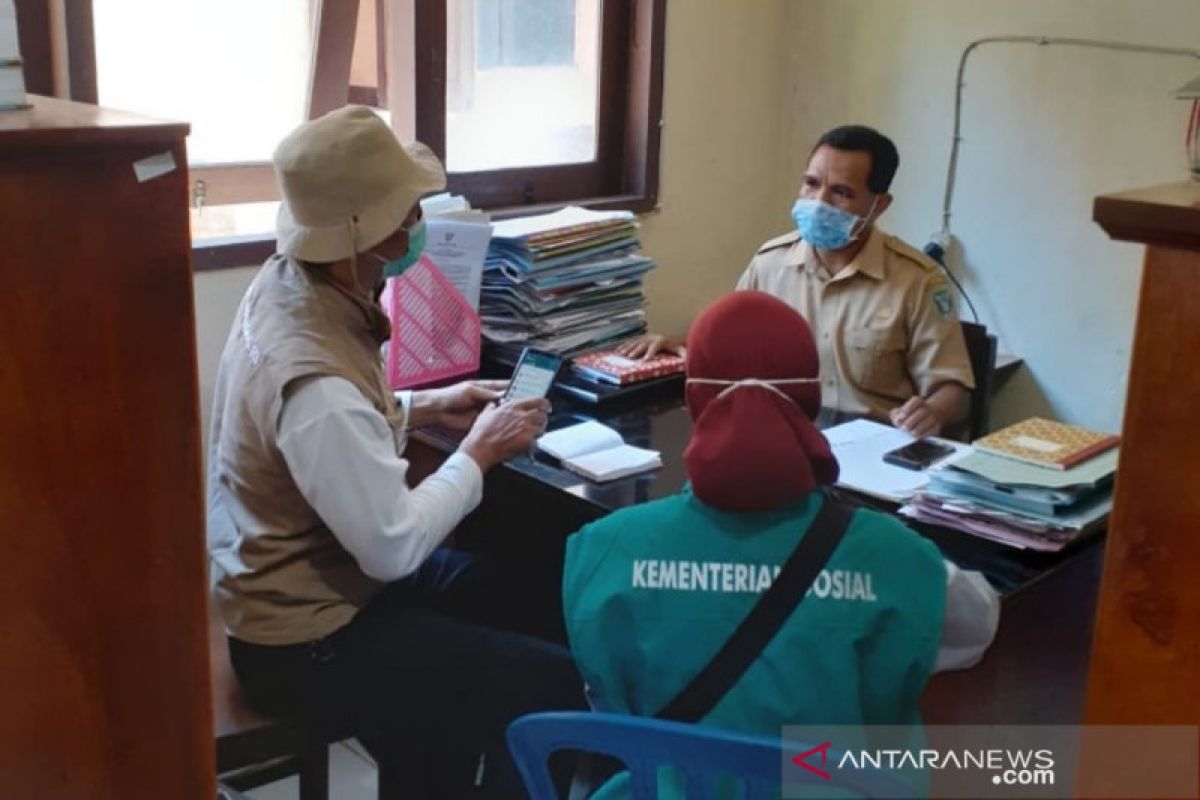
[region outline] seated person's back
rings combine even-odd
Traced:
[[[679,495],[623,510],[588,526],[569,540],[564,581],[564,605],[570,642],[597,710],[653,716],[686,687],[742,622],[803,538],[825,498],[819,488],[836,480],[837,465],[826,440],[811,423],[821,404],[816,352],[807,323],[783,302],[759,292],[739,292],[718,302],[698,320],[689,337],[687,401],[696,426],[685,456],[691,486]],[[979,574],[963,572],[943,560],[936,547],[889,515],[859,509],[810,591],[755,662],[702,721],[709,725],[778,737],[781,726],[793,724],[905,724],[918,721],[917,700],[932,671],[974,664],[992,638],[997,620],[998,598]]]

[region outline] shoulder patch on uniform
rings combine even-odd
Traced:
[[[951,317],[953,313],[953,301],[951,290],[944,283],[933,288],[931,295],[931,300],[938,315],[941,319],[945,320]]]
[[[937,263],[923,252],[913,247],[897,237],[892,235],[887,235],[884,239],[884,245],[888,250],[917,265],[926,271],[935,271],[939,269]]]
[[[792,245],[799,241],[800,236],[797,230],[771,239],[762,244],[755,254],[760,254],[780,247]]]

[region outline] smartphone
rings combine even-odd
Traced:
[[[559,370],[563,363],[563,358],[557,355],[527,347],[523,352],[514,370],[509,386],[500,402],[502,403],[533,398],[542,398],[547,395]]]
[[[919,471],[924,469],[941,459],[955,452],[954,447],[928,439],[919,439],[899,448],[887,452],[882,456],[885,462],[893,465]]]

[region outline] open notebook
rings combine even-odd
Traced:
[[[539,449],[560,460],[563,467],[595,481],[608,481],[660,467],[661,461],[659,452],[625,444],[620,434],[615,430],[595,421],[588,421],[545,434],[537,442]]]

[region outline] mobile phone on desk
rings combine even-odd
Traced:
[[[924,470],[934,463],[955,452],[955,447],[926,438],[919,439],[901,447],[884,453],[883,458],[884,462],[897,466],[918,471]]]
[[[515,368],[508,388],[499,402],[503,403],[545,397],[549,392],[564,360],[561,356],[532,348],[526,346]]]

